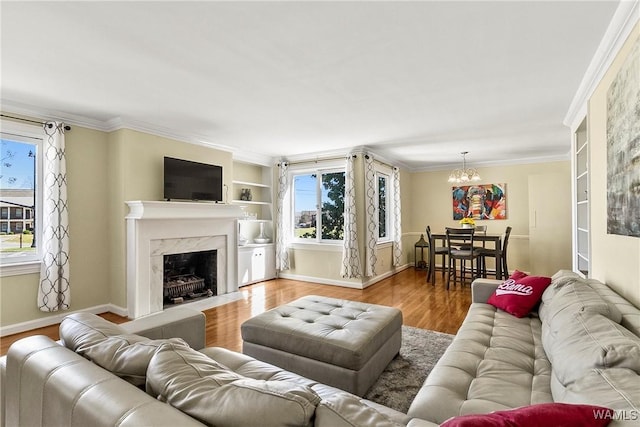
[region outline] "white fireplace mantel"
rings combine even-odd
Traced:
[[[128,201],[129,213],[125,219],[177,219],[200,218],[240,218],[242,215],[242,209],[236,205],[199,202],[177,202],[155,201]]]
[[[127,229],[127,267],[127,305],[129,318],[137,318],[163,310],[163,289],[161,269],[161,260],[163,255],[193,251],[217,250],[218,276],[217,291],[219,295],[237,291],[237,220],[243,215],[240,206],[223,204],[190,202],[132,201],[128,201],[129,213],[126,217]]]

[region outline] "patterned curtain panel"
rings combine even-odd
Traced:
[[[402,259],[401,260],[402,254],[401,239],[402,235],[401,224],[401,210],[400,187],[400,182],[399,169],[394,166],[392,179],[393,181],[393,244],[393,267],[401,265]]]
[[[37,304],[41,311],[50,312],[61,310],[67,310],[70,306],[69,255],[69,229],[67,199],[67,187],[65,152],[64,124],[51,122],[44,125],[45,137],[43,144],[43,178],[42,234],[41,249],[43,255]]]
[[[288,249],[288,242],[290,234],[290,209],[288,209],[289,201],[288,194],[289,190],[288,185],[288,164],[282,161],[279,165],[278,187],[276,217],[277,227],[276,250],[276,269],[279,271],[288,270],[290,267],[290,263]]]
[[[341,276],[347,278],[356,278],[361,277],[361,265],[357,239],[356,210],[354,168],[355,156],[349,155],[346,162],[345,185],[344,208],[344,244],[342,258]]]
[[[377,261],[377,242],[378,224],[379,220],[376,205],[376,198],[377,198],[375,181],[376,175],[374,165],[374,160],[372,155],[365,155],[365,194],[366,216],[366,277],[373,277],[376,275],[375,268]]]

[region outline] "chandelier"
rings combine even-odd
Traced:
[[[468,154],[468,151],[461,152],[463,159],[462,168],[453,170],[448,178],[448,182],[453,183],[462,183],[472,181],[477,181],[481,180],[481,179],[476,169],[466,167],[466,154]]]

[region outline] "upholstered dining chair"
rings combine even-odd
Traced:
[[[483,277],[487,277],[486,258],[495,258],[495,276],[497,277],[498,269],[501,269],[502,277],[506,279],[509,277],[509,272],[507,262],[507,249],[510,235],[512,228],[511,226],[507,226],[505,232],[502,236],[501,241],[502,242],[500,250],[498,252],[498,257],[496,260],[496,253],[494,249],[484,248],[480,249],[480,260]]]
[[[462,286],[466,278],[472,279],[478,276],[478,258],[480,255],[480,249],[474,247],[474,240],[475,228],[446,228],[446,237],[449,261],[446,288],[449,289],[451,278],[453,276],[454,286],[458,278],[456,263],[460,259],[460,282]],[[469,272],[467,275],[466,262],[470,260],[470,267]]]
[[[435,256],[433,258],[435,262],[437,255],[441,255],[442,276],[444,279],[446,266],[445,260],[448,253],[448,247],[436,246],[436,242],[433,240],[430,228],[430,226],[427,226],[426,229],[429,245],[429,251],[434,251]],[[429,263],[426,280],[428,281],[432,278],[431,274],[435,275],[435,265],[431,265],[431,263]],[[435,280],[433,280],[431,284],[435,284]]]

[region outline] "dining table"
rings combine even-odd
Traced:
[[[488,242],[493,243],[492,247],[486,248],[495,250],[496,268],[496,279],[501,280],[502,278],[502,272],[500,258],[500,252],[502,245],[502,234],[474,233],[473,242],[483,242],[483,247]],[[430,249],[439,246],[446,247],[446,233],[440,233],[431,233],[431,241],[429,241],[429,267],[435,267],[435,251]],[[431,274],[430,281],[433,285],[435,282],[435,268],[429,268],[430,274]],[[436,244],[439,240],[443,243],[440,245]],[[446,268],[446,266],[442,266],[442,268]]]

